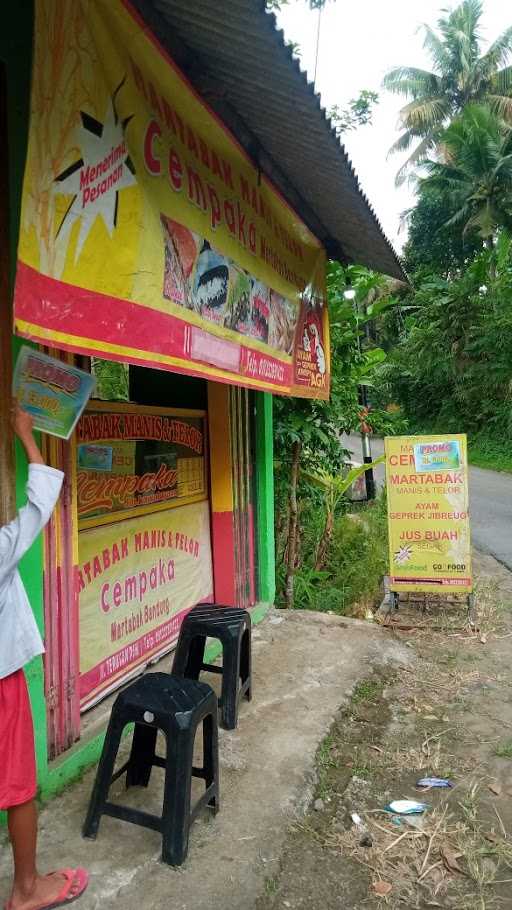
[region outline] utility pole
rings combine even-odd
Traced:
[[[371,438],[370,434],[364,427],[365,421],[363,416],[361,424],[361,435],[363,460],[364,464],[371,464],[372,460],[371,447]],[[370,468],[364,473],[366,490],[366,496],[367,500],[374,500],[376,496],[376,489],[373,468]],[[368,411],[368,402],[366,385],[359,385],[359,400],[364,413]]]
[[[368,400],[367,387],[364,385],[360,385],[360,396],[364,411],[364,416],[361,425],[361,432],[363,460],[366,465],[372,463],[371,446],[371,436],[367,429],[366,416],[368,413]],[[367,498],[368,501],[376,499],[376,489],[373,468],[369,468],[365,473],[365,479]],[[367,341],[371,340],[370,326],[367,319],[365,322],[365,333]]]

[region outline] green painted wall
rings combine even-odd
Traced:
[[[33,19],[33,3],[29,0],[20,0],[15,4],[9,6],[3,28],[0,34],[0,59],[6,68],[7,82],[8,149],[9,171],[9,245],[11,289],[14,282],[22,186],[28,128]],[[38,771],[43,778],[47,768],[46,720],[42,660],[38,657],[26,669],[33,711]],[[40,629],[43,632],[42,543],[41,537],[26,555],[20,565],[20,572]],[[16,442],[16,501],[18,506],[24,503],[27,472],[27,462],[21,445]],[[13,355],[15,359],[21,343],[19,339],[13,338]]]

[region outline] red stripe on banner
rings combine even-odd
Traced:
[[[183,367],[182,372],[194,373],[194,360],[190,358],[196,350],[195,363],[232,373],[234,383],[246,376],[251,385],[263,384],[263,389],[272,386],[286,392],[292,384],[292,364],[230,340],[209,333],[175,316],[152,308],[71,285],[43,275],[31,267],[18,261],[15,294],[15,318],[42,328],[42,333],[34,339],[48,344],[50,340],[43,331],[60,333],[68,337],[65,341],[56,341],[57,347],[88,354],[92,352],[89,340],[97,342],[100,356],[103,344],[115,345],[148,354],[151,359],[139,358],[128,351],[125,356],[108,351],[102,352],[106,357],[180,372],[179,366],[159,361],[158,356],[177,358],[190,363],[190,369]],[[205,342],[208,337],[211,345],[211,359]],[[191,353],[189,334],[191,329],[194,343]],[[203,371],[194,374],[203,376]]]
[[[100,691],[107,686],[117,677],[122,677],[147,659],[152,653],[162,650],[166,645],[170,645],[177,639],[181,623],[191,608],[189,607],[174,616],[159,626],[144,634],[134,641],[124,646],[103,660],[99,664],[80,676],[80,695],[81,701],[92,692]]]

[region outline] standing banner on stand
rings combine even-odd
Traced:
[[[456,593],[470,593],[472,589],[471,554],[468,496],[467,442],[465,434],[444,436],[387,437],[385,443],[389,539],[390,589],[397,592],[406,591]]]
[[[325,283],[325,250],[191,86],[126,0],[37,0],[29,141],[24,183],[15,298],[15,328],[20,334],[45,344],[113,360],[125,361],[297,396],[329,398],[329,338]]]

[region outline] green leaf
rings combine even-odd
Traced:
[[[386,352],[380,348],[374,348],[364,352],[364,365],[366,369],[381,363],[386,360],[387,356]]]
[[[377,301],[373,304],[370,304],[367,310],[367,315],[373,319],[390,309],[400,304],[399,298],[395,297],[389,297],[389,298]]]
[[[319,470],[315,471],[301,471],[301,476],[310,483],[327,491],[334,490],[339,496],[348,490],[357,479],[368,470],[373,469],[386,460],[384,455],[372,462],[355,466],[345,475],[333,475],[326,471]]]

